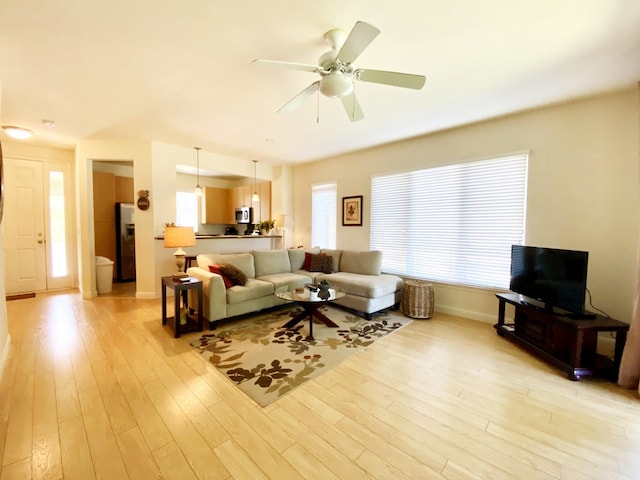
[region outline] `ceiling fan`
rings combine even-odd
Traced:
[[[252,61],[256,63],[311,72],[319,74],[321,78],[308,86],[281,107],[278,111],[283,113],[291,111],[299,105],[308,97],[318,91],[326,96],[340,99],[351,121],[357,121],[364,118],[362,110],[356,98],[354,88],[354,80],[408,88],[419,90],[425,85],[426,76],[378,70],[355,68],[353,63],[364,50],[377,36],[381,32],[377,28],[363,21],[357,21],[348,36],[342,29],[334,29],[325,33],[324,38],[332,49],[320,56],[317,66],[297,63],[260,59]]]

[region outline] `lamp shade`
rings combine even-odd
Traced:
[[[174,227],[166,227],[164,234],[164,248],[179,248],[195,246],[196,242],[195,235],[193,227],[172,226]]]

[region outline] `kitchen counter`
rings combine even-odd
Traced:
[[[271,239],[276,238],[282,238],[282,235],[224,235],[220,234],[216,235],[215,234],[211,235],[196,235],[196,241],[200,240],[213,239],[254,239],[267,238]],[[155,239],[158,240],[164,240],[164,236],[156,236]]]
[[[253,250],[267,250],[280,249],[284,248],[284,241],[282,235],[196,235],[196,246],[184,248],[188,256],[196,256],[201,253],[205,254],[210,253],[230,253],[249,252]],[[157,256],[167,261],[169,266],[172,262],[174,249],[164,248],[162,243],[157,243]],[[164,236],[153,237],[160,242],[164,241]],[[167,274],[171,273],[171,270],[167,270]]]

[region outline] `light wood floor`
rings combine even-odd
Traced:
[[[416,321],[264,409],[255,404],[161,325],[161,300],[141,300],[116,294],[85,301],[76,292],[48,294],[7,303],[11,341],[8,359],[0,384],[0,478],[133,479],[339,479],[640,479],[640,401],[637,394],[601,380],[572,381],[498,336],[489,324],[438,314],[431,320]]]

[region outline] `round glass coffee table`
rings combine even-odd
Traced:
[[[336,328],[339,326],[318,310],[322,305],[345,296],[344,292],[338,292],[333,289],[329,289],[330,295],[328,299],[322,299],[318,297],[316,293],[305,288],[303,292],[287,291],[289,292],[276,293],[276,296],[284,300],[293,301],[303,308],[303,311],[295,316],[282,327],[288,329],[292,328],[298,323],[308,317],[309,319],[309,338],[313,338],[313,318],[316,318],[329,327]]]

